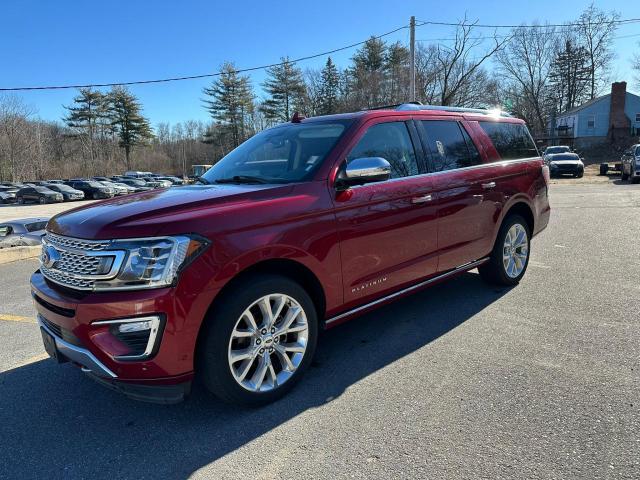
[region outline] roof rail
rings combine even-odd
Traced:
[[[512,116],[506,112],[499,110],[480,109],[474,108],[456,107],[432,105],[423,105],[418,102],[409,102],[411,103],[406,103],[395,106],[395,110],[402,111],[411,111],[430,110],[463,113],[470,113],[495,116],[510,117]]]
[[[393,110],[391,109],[399,110],[404,106],[413,106],[422,105],[421,103],[416,101],[417,102],[408,102],[400,104],[383,105],[379,106],[371,107],[362,109],[361,111],[382,110]]]

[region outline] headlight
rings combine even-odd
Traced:
[[[125,252],[122,263],[115,277],[108,280],[100,280],[95,282],[95,290],[119,290],[153,288],[171,286],[177,278],[181,270],[197,257],[210,244],[206,239],[195,236],[174,236],[157,238],[113,241],[110,250],[117,250]]]

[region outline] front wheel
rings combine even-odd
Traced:
[[[622,181],[626,181],[629,177],[629,174],[626,174],[624,171],[624,166],[622,170],[621,179]]]
[[[23,197],[19,197],[17,198],[17,202],[19,205],[23,205],[24,203],[24,199]]]
[[[47,202],[46,198],[44,197],[40,197],[39,199],[39,203],[42,204],[46,204]]]
[[[492,284],[511,286],[518,284],[527,269],[530,251],[530,233],[528,223],[519,215],[511,215],[505,219],[500,229],[492,252],[489,261],[478,268],[479,272],[483,279]]]
[[[210,314],[199,347],[199,368],[205,386],[216,396],[225,402],[250,406],[257,406],[269,403],[283,396],[297,383],[312,360],[317,342],[318,322],[315,307],[307,292],[298,284],[289,278],[273,275],[257,275],[247,279],[225,294]]]

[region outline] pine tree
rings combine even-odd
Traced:
[[[282,58],[282,64],[271,67],[267,69],[268,78],[263,85],[268,97],[260,107],[267,120],[271,122],[288,122],[295,111],[299,111],[304,112],[305,87],[301,70],[298,68],[286,58]]]
[[[409,61],[410,53],[406,46],[402,45],[399,41],[390,45],[385,56],[384,67],[386,74],[386,91],[385,98],[386,102],[391,104],[402,103],[409,100],[408,96],[409,76]]]
[[[386,45],[382,40],[372,37],[356,52],[352,59],[353,65],[349,72],[352,84],[350,88],[354,93],[356,105],[360,108],[369,108],[378,106],[384,102],[383,86],[385,74],[384,69],[386,49]]]
[[[145,144],[147,140],[154,137],[148,120],[142,115],[141,111],[142,107],[136,97],[123,87],[115,87],[107,94],[108,104],[108,113],[111,126],[119,139],[119,146],[125,150],[125,161],[127,169],[131,169],[130,156],[131,150],[136,146]]]
[[[206,109],[210,112],[212,118],[221,124],[231,137],[234,148],[239,145],[251,134],[249,120],[253,112],[253,94],[249,77],[238,75],[233,64],[227,61],[222,68],[222,74],[212,83],[211,87],[204,88],[203,93],[209,98],[204,100]]]
[[[72,135],[79,138],[87,148],[92,166],[96,159],[96,138],[107,122],[107,117],[105,96],[99,91],[93,90],[89,88],[83,88],[79,90],[79,95],[74,97],[72,106],[63,107],[68,110],[68,114],[63,118],[64,122],[71,128]]]
[[[338,111],[338,104],[340,85],[340,73],[330,57],[329,57],[321,73],[320,97],[319,102],[319,113],[323,115],[335,113]]]
[[[556,98],[558,111],[563,112],[581,104],[589,98],[589,93],[588,89],[590,82],[588,63],[588,53],[584,47],[576,46],[572,39],[567,39],[562,50],[558,51],[552,64],[550,76],[551,83],[556,93]]]

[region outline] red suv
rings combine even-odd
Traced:
[[[48,223],[39,270],[32,275],[31,286],[46,351],[58,361],[71,361],[97,381],[137,399],[168,403],[182,400],[196,375],[219,399],[253,406],[272,401],[291,389],[311,363],[320,329],[328,328],[396,298],[477,267],[484,280],[503,285],[517,285],[527,269],[531,238],[546,227],[549,217],[548,172],[523,121],[490,112],[408,104],[393,108],[295,120],[259,133],[215,164],[196,184],[134,194],[81,207],[56,216]]]

